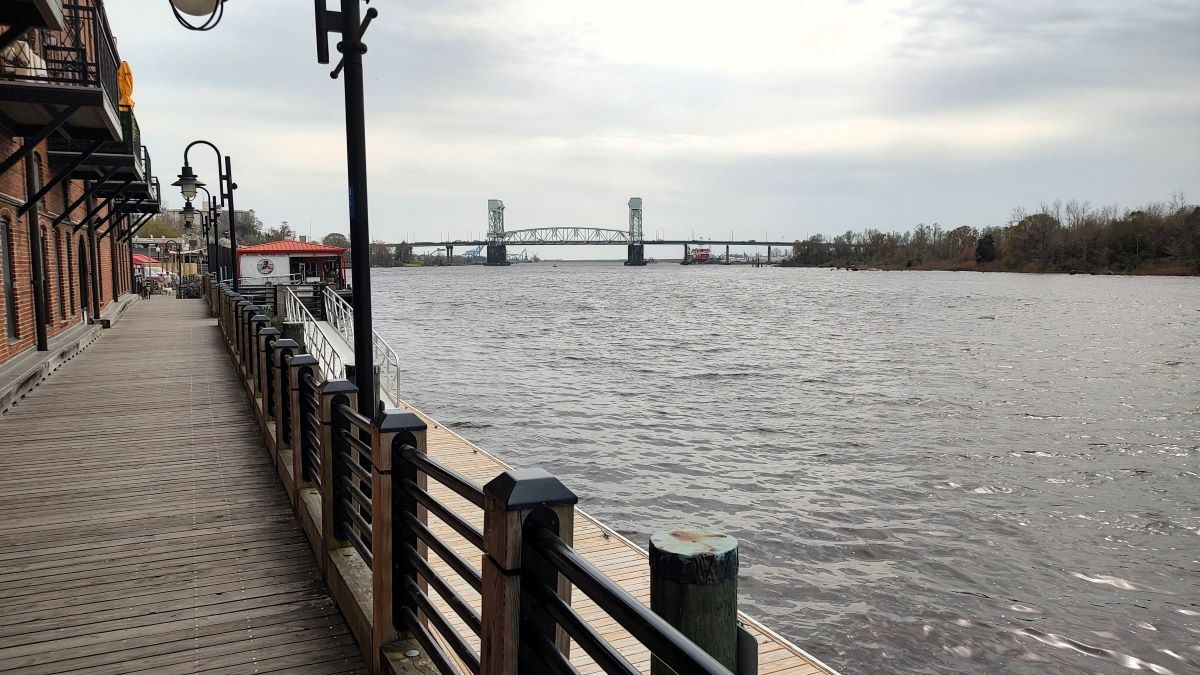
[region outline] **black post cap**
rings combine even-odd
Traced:
[[[527,469],[514,469],[499,475],[484,486],[484,493],[504,506],[506,511],[516,511],[525,510],[540,506],[572,505],[578,503],[578,497],[557,478],[539,467]]]
[[[380,433],[385,433],[405,431],[409,432],[426,431],[428,426],[420,417],[413,413],[396,410],[384,410],[376,414],[372,423]]]

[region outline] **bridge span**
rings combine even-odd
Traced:
[[[634,197],[629,200],[629,227],[624,229],[561,226],[508,230],[504,228],[503,201],[489,199],[489,218],[487,239],[440,241],[417,241],[405,244],[414,248],[442,248],[451,258],[455,247],[487,248],[487,265],[507,265],[507,245],[622,245],[627,247],[626,265],[637,266],[645,264],[644,248],[648,245],[674,245],[683,247],[683,257],[687,258],[690,245],[725,246],[727,257],[731,246],[766,246],[768,263],[771,259],[771,247],[791,247],[794,241],[760,241],[752,239],[724,240],[700,239],[647,239],[642,236],[642,198]],[[388,244],[389,247],[397,247],[401,244]]]

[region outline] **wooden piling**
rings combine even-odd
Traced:
[[[673,530],[654,533],[650,540],[651,609],[730,670],[736,673],[737,653],[737,603],[738,541],[731,536],[709,532],[690,530]],[[674,675],[674,671],[654,658],[651,667],[651,675]]]

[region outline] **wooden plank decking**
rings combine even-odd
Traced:
[[[132,305],[124,319],[0,418],[0,671],[33,675],[53,673],[224,673],[240,675],[279,672],[317,674],[364,672],[354,640],[320,580],[314,560],[259,435],[252,413],[214,325],[202,303],[159,296]]]

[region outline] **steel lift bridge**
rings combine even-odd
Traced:
[[[547,227],[516,230],[505,230],[504,205],[500,199],[488,199],[488,227],[486,240],[461,240],[440,242],[418,241],[411,244],[412,248],[446,248],[448,258],[453,258],[455,246],[486,248],[486,265],[508,265],[507,250],[508,245],[627,245],[627,265],[645,265],[642,229],[642,198],[634,197],[628,201],[629,215],[629,230],[579,227]]]
[[[628,229],[573,227],[560,226],[512,230],[505,229],[503,201],[496,199],[488,199],[488,226],[486,240],[416,241],[411,243],[412,248],[444,248],[449,258],[453,258],[455,246],[486,248],[486,264],[495,266],[508,265],[507,246],[512,245],[534,246],[541,245],[622,245],[627,247],[626,265],[639,266],[646,264],[645,245],[683,245],[683,258],[688,258],[688,246],[694,244],[709,246],[725,245],[727,260],[730,246],[766,246],[768,263],[771,259],[772,246],[791,248],[793,241],[722,240],[700,239],[644,239],[642,197],[631,197],[628,202]],[[398,244],[388,244],[394,248]]]

